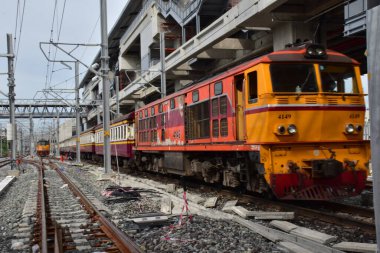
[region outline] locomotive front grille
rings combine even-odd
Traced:
[[[361,105],[362,103],[360,99],[358,98],[351,98],[350,100],[350,104],[355,105]]]
[[[277,103],[278,104],[289,104],[289,99],[287,98],[278,98],[276,99]]]
[[[317,99],[315,98],[305,98],[305,103],[308,104],[316,104],[317,103]]]
[[[337,105],[338,103],[338,99],[334,98],[328,98],[327,102],[328,102],[329,105]]]

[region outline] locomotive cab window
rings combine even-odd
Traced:
[[[353,66],[340,66],[327,64],[325,65],[320,65],[319,68],[321,76],[322,88],[323,92],[351,93],[356,95],[359,91],[356,77]]]
[[[255,103],[257,102],[258,94],[258,82],[257,71],[253,71],[253,72],[248,73],[248,77],[249,93],[249,103]]]
[[[311,64],[271,64],[270,69],[273,92],[316,92],[318,91],[315,73],[314,66]]]
[[[193,91],[192,94],[192,102],[198,102],[199,100],[199,91],[197,90],[195,91]]]
[[[219,95],[223,93],[223,89],[222,82],[218,82],[214,84],[214,93],[215,95]]]

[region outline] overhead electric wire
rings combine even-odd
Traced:
[[[14,45],[16,45],[17,30],[18,26],[19,12],[19,4],[20,0],[17,1],[16,16],[15,26],[14,35]]]
[[[61,16],[60,25],[56,27],[58,27],[57,43],[58,42],[59,42],[61,32],[62,28],[62,26],[65,10],[66,4],[66,0],[64,0],[64,2]],[[55,72],[54,70],[55,62],[57,54],[57,48],[55,48],[54,59],[51,70],[49,81],[49,85],[48,86],[50,87],[52,79],[53,73]],[[58,18],[57,20],[57,25],[58,23]]]
[[[20,45],[22,32],[24,16],[25,10],[26,0],[24,0],[23,5],[21,19],[20,27],[19,32],[17,47],[16,54],[15,63],[15,67],[14,67],[16,70],[18,56],[19,52]]]
[[[57,4],[57,0],[55,0],[53,15],[53,18],[50,33],[50,42],[53,41],[54,24],[55,20]],[[49,77],[50,67],[50,61],[47,61],[47,66],[45,78],[45,88],[47,88],[48,81]],[[48,58],[50,58],[51,49],[51,45],[49,44],[48,54]]]
[[[91,33],[91,34],[87,42],[88,44],[92,38],[95,31],[98,25],[100,19],[100,15],[99,14],[97,21],[96,21]],[[82,60],[83,57],[86,52],[87,48],[88,47],[85,47],[83,52],[79,59]]]

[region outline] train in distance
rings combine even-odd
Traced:
[[[50,145],[49,141],[42,139],[37,142],[36,149],[37,155],[40,157],[48,157],[50,153]]]

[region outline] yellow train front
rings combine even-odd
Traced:
[[[40,157],[48,157],[50,152],[50,145],[49,141],[45,140],[39,140],[36,147],[37,155]]]
[[[282,51],[268,55],[266,60],[254,69],[248,71],[257,70],[258,97],[245,103],[245,113],[247,144],[258,145],[260,154],[260,162],[266,170],[263,174],[276,197],[284,199],[329,199],[357,195],[364,189],[367,175],[370,153],[368,141],[363,141],[363,132],[365,109],[365,104],[359,69],[359,63],[337,52],[327,51],[320,47],[312,45],[306,49]],[[250,84],[249,89],[255,85]]]
[[[196,177],[210,183],[220,183],[229,187],[240,187],[251,191],[273,193],[278,199],[299,199],[316,200],[340,198],[359,194],[365,187],[370,155],[369,142],[363,140],[365,105],[358,62],[342,54],[312,44],[304,47],[292,48],[275,52],[242,64],[219,75],[174,93],[160,100],[151,103],[137,110],[136,161],[140,166],[152,170]]]

